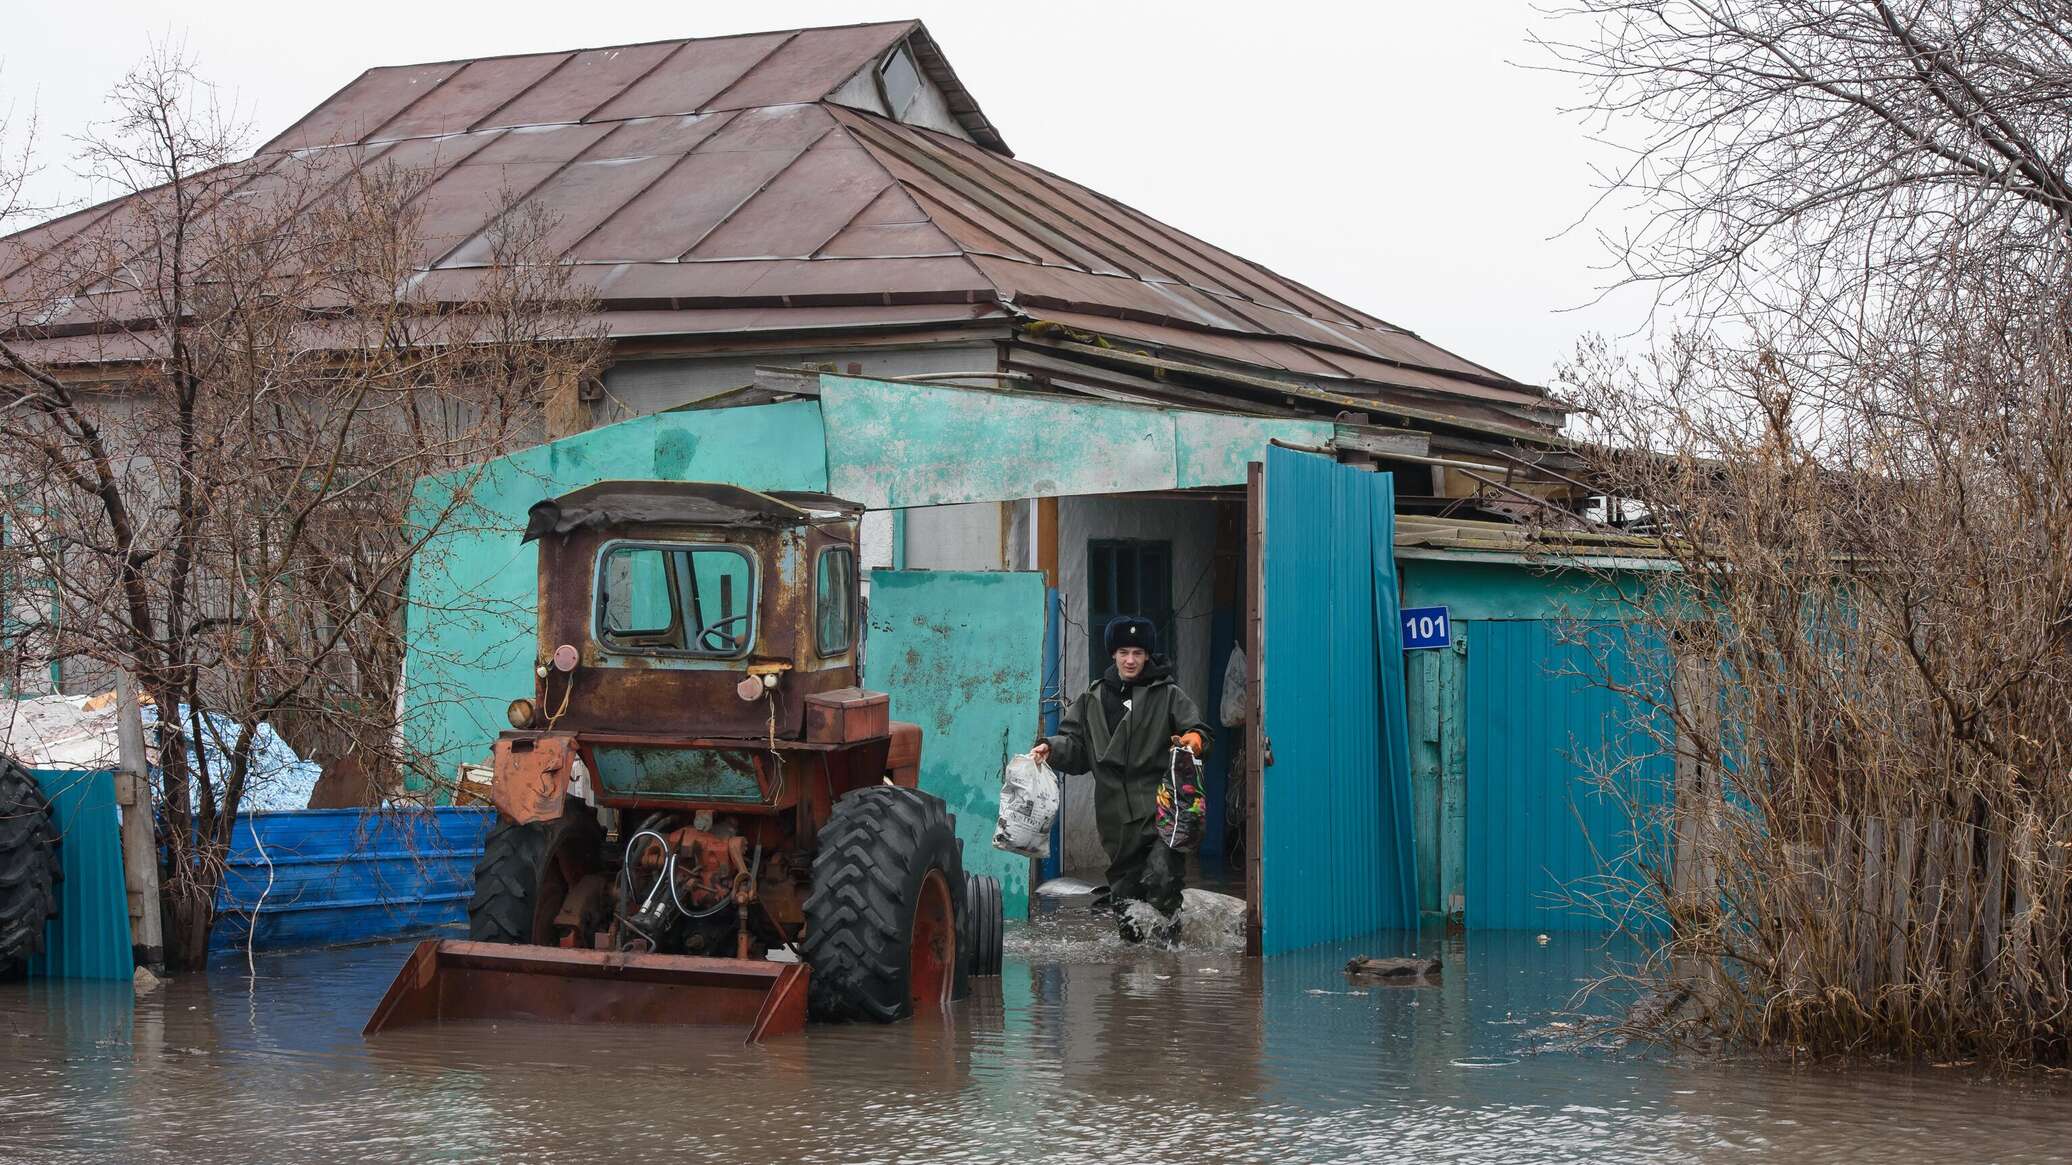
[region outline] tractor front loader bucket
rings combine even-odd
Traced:
[[[452,1019],[524,1019],[550,1022],[659,1024],[732,1028],[745,1031],[749,1043],[800,1031],[806,1019],[808,969],[802,964],[650,954],[637,954],[483,942],[431,940],[418,945],[374,1011],[362,1034]]]

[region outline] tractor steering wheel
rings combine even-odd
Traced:
[[[729,654],[738,652],[743,645],[736,635],[723,630],[730,625],[747,623],[752,616],[749,612],[723,618],[702,628],[696,636],[696,641],[703,650]]]

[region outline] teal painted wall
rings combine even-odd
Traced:
[[[1465,922],[1473,928],[1606,932],[1617,921],[1634,925],[1623,895],[1637,873],[1631,862],[1638,846],[1659,861],[1661,840],[1651,810],[1665,803],[1673,770],[1645,723],[1649,706],[1622,693],[1652,685],[1648,666],[1660,649],[1654,640],[1630,643],[1619,624],[1522,620],[1468,622],[1465,716],[1466,759]]]
[[[1027,749],[1039,730],[1046,601],[1043,575],[1032,572],[876,571],[872,572],[864,662],[867,685],[890,694],[892,718],[919,722],[924,732],[920,787],[943,798],[956,819],[966,870],[999,878],[1008,917],[1027,917],[1031,859],[993,849],[991,839],[998,813],[1000,776],[1008,756]]]
[[[1319,446],[1336,435],[1332,422],[1260,419],[1076,399],[829,376],[821,377],[831,492],[878,509],[1239,484],[1245,481],[1247,463],[1263,458],[1273,439]]]
[[[1470,822],[1470,739],[1498,722],[1484,709],[1476,722],[1469,713],[1469,672],[1476,664],[1478,626],[1489,626],[1489,639],[1528,631],[1507,629],[1507,623],[1531,624],[1535,644],[1566,622],[1620,619],[1651,578],[1639,573],[1614,576],[1610,581],[1578,569],[1554,569],[1524,564],[1399,558],[1403,606],[1447,606],[1455,636],[1451,648],[1404,653],[1421,913],[1479,927],[1467,911],[1471,832],[1478,838],[1477,850],[1486,855],[1494,846],[1525,843],[1532,810],[1523,801],[1510,811],[1476,797],[1484,816],[1479,826]],[[1575,734],[1586,746],[1603,734],[1603,718],[1573,684],[1552,673],[1564,663],[1551,651],[1529,659],[1530,650],[1521,647],[1486,665],[1477,679],[1483,690],[1539,700],[1543,708],[1576,702]],[[1579,780],[1581,775],[1565,749],[1535,753],[1538,788]],[[1557,733],[1556,720],[1532,719],[1534,729]],[[1489,667],[1510,669],[1508,676],[1491,676]]]
[[[510,455],[475,471],[425,478],[416,489],[421,512],[446,506],[459,490],[465,499],[455,517],[413,562],[405,683],[405,736],[445,778],[462,762],[485,761],[510,699],[531,694],[537,627],[537,552],[519,541],[528,507],[541,500],[606,479],[655,479],[729,482],[763,490],[824,491],[827,487],[824,435],[817,402],[802,402],[659,414],[631,419]]]
[[[1579,569],[1561,569],[1516,564],[1404,558],[1400,559],[1403,607],[1448,605],[1453,620],[1494,619],[1601,619],[1619,617],[1622,597],[1638,597],[1642,576],[1626,576],[1617,587]]]

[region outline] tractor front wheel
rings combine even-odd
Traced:
[[[858,789],[839,800],[820,834],[812,869],[812,889],[804,907],[807,926],[802,949],[810,968],[809,1013],[821,1021],[869,1020],[887,1024],[950,999],[956,986],[959,955],[957,923],[966,887],[952,821],[940,799],[912,789],[880,785]]]
[[[49,804],[31,775],[13,759],[0,756],[0,979],[19,974],[28,960],[44,950],[46,922],[58,914],[59,849],[60,839]]]
[[[565,804],[562,817],[550,821],[519,824],[500,815],[485,840],[483,854],[476,865],[474,890],[469,906],[469,937],[476,941],[523,944],[556,945],[560,939],[554,921],[573,886],[601,868],[604,832],[593,809],[573,797]],[[577,935],[579,945],[587,945],[588,935]]]

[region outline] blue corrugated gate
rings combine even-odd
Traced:
[[[29,962],[28,973],[34,977],[127,980],[135,973],[114,777],[109,771],[35,770],[31,773],[51,805],[61,838],[60,857],[63,879],[59,886],[59,917],[46,926],[46,951]]]
[[[1471,621],[1456,625],[1466,641],[1466,925],[1480,929],[1606,930],[1605,910],[1583,906],[1577,895],[1602,893],[1601,874],[1621,872],[1636,840],[1629,803],[1653,807],[1666,792],[1669,763],[1635,723],[1637,704],[1606,685],[1608,680],[1627,687],[1641,677],[1607,624],[1567,624],[1554,620]],[[1621,766],[1616,774],[1620,797],[1603,790],[1598,775],[1606,763]]]
[[[243,949],[248,930],[257,929],[252,945],[258,949],[278,949],[360,942],[416,933],[464,921],[475,866],[495,812],[485,807],[443,808],[368,814],[357,810],[305,810],[247,813],[238,819],[218,901],[219,921],[210,938],[214,950]]]
[[[1394,541],[1392,478],[1344,466],[1324,458],[1276,448],[1269,451],[1265,475],[1264,721],[1275,762],[1264,776],[1261,859],[1262,950],[1270,955],[1381,929],[1417,926],[1417,903]]]

